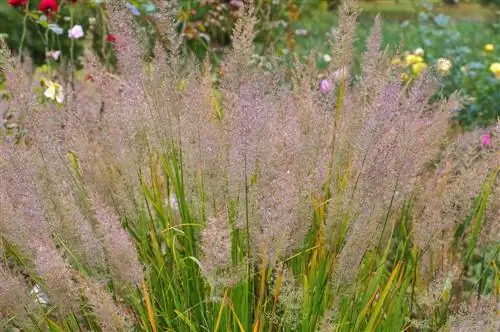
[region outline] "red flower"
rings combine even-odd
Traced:
[[[106,41],[110,43],[114,43],[112,44],[116,43],[117,39],[115,35],[111,34],[108,34],[106,37]]]
[[[13,7],[24,6],[27,4],[28,0],[8,0],[8,4]]]
[[[56,0],[43,0],[40,2],[39,9],[40,11],[45,13],[46,14],[52,14],[57,13],[58,9],[58,4]]]

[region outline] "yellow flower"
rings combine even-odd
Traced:
[[[497,63],[492,63],[490,67],[489,68],[490,71],[494,74],[497,79],[500,79],[500,63],[496,62]]]
[[[494,51],[495,49],[494,45],[492,44],[487,44],[484,46],[484,50],[489,53]]]
[[[424,62],[424,60],[422,56],[412,54],[408,54],[410,55],[405,56],[405,62],[406,66],[409,66],[415,64]]]
[[[43,65],[40,67],[39,66],[39,71],[42,73],[47,73],[49,69],[49,66],[45,64]]]
[[[406,83],[410,78],[408,74],[406,73],[402,73],[401,76],[401,80]]]
[[[395,66],[399,66],[401,64],[401,60],[398,58],[394,58],[393,60],[392,58],[391,64]]]
[[[54,100],[59,104],[63,103],[64,99],[63,89],[62,86],[54,82],[50,81],[44,81],[44,85],[46,85],[46,89],[44,93],[44,96],[49,99]]]
[[[444,76],[449,74],[450,69],[451,71],[452,66],[452,62],[449,60],[445,58],[438,58],[436,64],[437,64],[437,68],[439,73]]]
[[[427,69],[428,65],[424,62],[417,62],[419,63],[414,63],[412,66],[412,72],[416,75],[418,75],[422,73],[423,71]]]

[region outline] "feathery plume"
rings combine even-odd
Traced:
[[[123,331],[125,327],[124,315],[120,311],[113,300],[110,294],[106,289],[104,285],[97,281],[92,280],[88,278],[80,278],[79,283],[84,295],[91,307],[94,314],[95,314],[99,321],[101,329],[105,331]]]
[[[143,279],[143,268],[139,260],[137,251],[128,234],[122,227],[119,217],[113,211],[99,203],[96,199],[92,199],[92,205],[95,212],[95,216],[99,223],[100,233],[106,252],[110,266],[112,276],[123,282],[135,285],[139,285]]]
[[[205,276],[214,283],[220,278],[224,271],[231,267],[231,231],[229,222],[227,218],[227,211],[221,211],[220,215],[218,216],[209,217],[202,233],[202,252],[203,250],[202,270]]]
[[[338,75],[341,77],[346,78],[350,73],[353,56],[352,52],[353,48],[353,44],[356,36],[356,23],[359,12],[357,1],[342,1],[342,2],[339,8],[339,25],[335,32],[333,40],[332,57],[333,61],[329,64],[329,73],[333,76],[335,72],[339,70]]]
[[[35,301],[29,294],[27,286],[20,276],[15,275],[0,263],[0,328],[4,328],[3,325],[13,321],[21,326],[29,327],[29,320],[28,313],[36,312]]]
[[[58,251],[53,244],[42,239],[36,239],[33,245],[36,250],[34,260],[37,272],[43,279],[43,283],[42,287],[43,292],[47,294],[48,302],[57,306],[57,311],[62,318],[73,312],[77,312],[79,307],[78,298],[78,289],[76,284],[71,277],[74,272]]]
[[[451,317],[449,327],[451,332],[458,332],[479,331],[492,332],[500,330],[500,321],[498,318],[498,302],[493,295],[489,298],[483,298],[478,301],[471,301],[461,311],[458,315]]]

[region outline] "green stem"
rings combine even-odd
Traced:
[[[106,18],[105,12],[104,11],[102,7],[99,7],[99,13],[98,11],[99,16],[101,19],[101,24],[102,42],[101,51],[104,58],[105,63],[106,67],[111,68],[111,59],[112,53],[113,51],[108,49],[107,46],[107,35],[109,32],[109,24]]]
[[[70,56],[71,66],[73,65],[74,61],[74,39],[72,38],[70,38]],[[70,9],[70,28],[73,28],[74,20],[74,9],[72,6]]]
[[[74,43],[74,39],[70,37],[70,78],[71,76],[70,82],[73,92],[74,92]],[[72,29],[74,25],[74,6],[70,6],[70,29]]]
[[[25,12],[23,20],[23,29],[20,43],[18,51],[20,61],[22,58],[23,50],[24,46],[24,42],[26,37],[27,25],[28,15],[28,11],[29,1],[26,5],[25,10]]]
[[[49,29],[46,29],[45,32],[43,39],[44,40],[45,50],[45,56],[48,64],[49,63],[50,65],[50,57],[48,57],[49,47],[48,49],[49,37]],[[51,77],[51,67],[49,64],[48,68],[49,72],[49,77]]]

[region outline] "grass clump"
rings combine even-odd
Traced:
[[[255,18],[250,5],[233,32],[233,46],[215,77],[210,66],[176,56],[178,49],[157,47],[152,66],[144,70],[136,32],[119,5],[110,7],[110,20],[125,41],[118,52],[119,75],[110,75],[88,54],[89,79],[61,84],[66,96],[64,103],[46,100],[41,105],[33,96],[37,82],[12,56],[3,61],[12,97],[1,102],[4,109],[17,108],[15,123],[29,135],[17,137],[15,144],[4,137],[0,146],[1,205],[0,326],[7,330],[95,331],[132,330],[157,331],[360,331],[437,330],[444,327],[460,328],[469,324],[494,329],[494,302],[498,289],[481,286],[498,279],[497,254],[479,255],[483,263],[478,283],[470,283],[469,268],[477,252],[496,245],[498,202],[490,199],[498,194],[498,125],[482,143],[477,132],[457,136],[448,131],[449,119],[459,103],[454,96],[448,100],[431,102],[437,83],[431,72],[425,73],[411,85],[404,85],[380,47],[380,18],[375,21],[365,54],[362,75],[355,83],[350,80],[357,8],[353,1],[341,6],[339,32],[332,43],[334,58],[320,90],[313,59],[307,65],[297,61],[292,74],[278,66],[264,73],[252,63]]]

